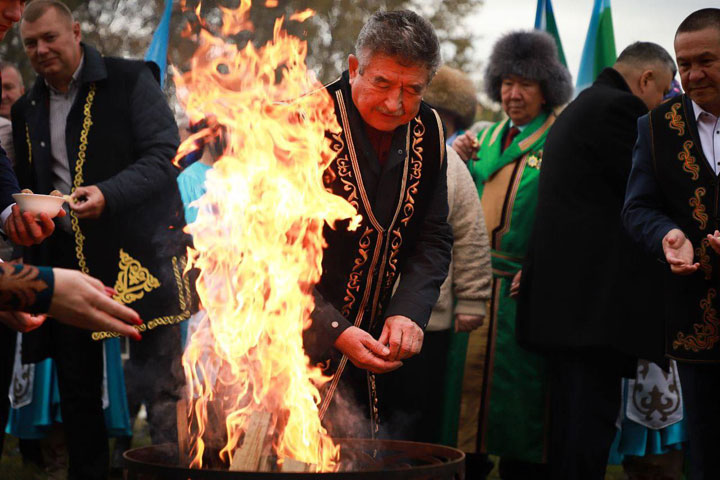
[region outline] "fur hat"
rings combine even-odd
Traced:
[[[566,67],[561,64],[558,57],[555,41],[549,34],[538,30],[512,32],[501,37],[494,46],[485,74],[485,91],[491,99],[497,102],[501,101],[501,89],[502,79],[512,75],[539,82],[546,103],[545,108],[549,110],[566,103],[571,97],[573,91],[571,76]]]
[[[423,99],[434,108],[448,112],[457,117],[457,127],[463,130],[468,128],[473,123],[478,104],[475,86],[469,77],[462,71],[443,65],[438,70],[424,95]]]

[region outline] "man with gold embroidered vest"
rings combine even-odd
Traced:
[[[521,265],[526,253],[537,200],[537,188],[545,139],[555,119],[554,109],[567,101],[572,93],[569,72],[559,61],[554,40],[545,33],[535,31],[508,33],[495,44],[485,76],[486,89],[490,98],[501,103],[508,118],[480,132],[477,137],[478,151],[468,164],[482,202],[491,245],[493,285],[488,325],[470,336],[464,379],[459,438],[459,447],[469,452],[499,455],[501,459],[500,472],[502,478],[542,478],[546,475],[545,454],[546,388],[544,360],[520,348],[515,339],[515,291],[519,282]],[[465,159],[472,153],[472,138],[467,134],[458,138],[453,146]],[[475,456],[471,463],[480,462]]]
[[[667,356],[677,360],[681,379],[688,433],[689,479],[720,479],[720,464],[717,460],[717,449],[720,444],[720,412],[717,407],[720,397],[720,319],[718,315],[718,283],[720,279],[720,210],[718,205],[720,160],[720,8],[707,8],[691,13],[678,27],[674,43],[676,58],[683,88],[687,93],[660,106],[638,120],[638,134],[623,212],[623,221],[629,233],[649,251],[669,264],[664,295],[667,313],[665,324]]]
[[[369,436],[378,434],[392,436],[394,432],[388,421],[404,409],[391,395],[382,395],[388,389],[382,374],[401,367],[402,361],[420,352],[424,330],[448,270],[453,236],[446,219],[448,214],[444,132],[438,114],[420,100],[440,62],[439,43],[430,23],[411,11],[376,12],[359,33],[354,54],[349,56],[349,70],[326,88],[335,102],[337,118],[343,132],[328,135],[337,156],[324,175],[325,186],[355,206],[363,219],[358,229],[349,231],[341,225],[335,229],[326,228],[324,234],[327,244],[323,260],[323,275],[315,291],[316,303],[312,326],[305,334],[305,349],[314,359],[333,358],[334,379],[324,388],[321,413],[334,434]],[[341,409],[348,401],[357,406],[352,416]],[[357,409],[362,417],[370,417],[370,428],[358,421]],[[401,278],[393,295],[393,288],[401,273]]]
[[[144,63],[103,57],[93,48],[81,43],[80,27],[65,4],[54,0],[36,0],[27,6],[21,25],[21,36],[30,61],[39,76],[34,85],[13,107],[12,116],[16,154],[16,169],[20,185],[41,194],[56,189],[73,197],[67,222],[59,222],[54,234],[42,244],[29,250],[26,259],[34,263],[77,269],[97,277],[117,290],[116,300],[134,308],[145,321],[144,339],[130,346],[132,374],[126,369],[127,383],[143,381],[141,389],[148,407],[153,442],[169,441],[175,438],[174,406],[182,379],[179,363],[179,326],[155,327],[175,324],[189,316],[186,289],[182,280],[183,217],[172,159],[179,141],[176,123],[152,72]],[[101,401],[102,363],[102,343],[93,341],[88,333],[49,321],[27,340],[26,362],[51,355],[57,364],[63,420],[69,450],[70,478],[105,478],[108,466],[108,446]]]

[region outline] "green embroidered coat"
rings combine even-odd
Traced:
[[[550,127],[556,118],[555,114],[543,112],[526,126],[506,149],[502,151],[503,138],[510,127],[508,119],[487,128],[478,135],[480,146],[477,158],[470,162],[469,167],[482,202],[490,240],[493,275],[492,293],[488,323],[487,347],[482,354],[485,360],[467,358],[467,368],[473,368],[473,363],[483,366],[482,385],[474,385],[473,390],[480,395],[477,450],[517,460],[543,462],[545,455],[544,445],[546,409],[545,366],[541,358],[519,347],[515,339],[515,324],[516,302],[509,296],[512,279],[520,269],[527,250],[537,202],[538,181],[544,143]],[[467,395],[468,389],[466,384],[463,388]]]

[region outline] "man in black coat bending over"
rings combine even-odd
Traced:
[[[516,332],[520,343],[528,348],[549,354],[551,362],[551,449],[549,457],[553,479],[602,479],[616,429],[615,424],[620,406],[621,377],[634,375],[637,357],[661,361],[663,353],[662,332],[662,311],[653,307],[660,264],[646,255],[630,241],[622,226],[621,214],[637,131],[637,119],[659,104],[668,90],[676,71],[672,58],[661,46],[639,42],[625,48],[612,68],[605,69],[591,87],[581,93],[558,118],[547,139],[540,177],[538,207],[532,238],[521,281]]]

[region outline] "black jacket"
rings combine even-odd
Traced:
[[[27,250],[25,262],[40,265],[57,265],[57,255],[51,253],[63,236],[70,237],[74,247],[71,266],[98,278],[120,292],[116,299],[135,309],[145,321],[145,329],[189,318],[189,295],[181,276],[184,263],[184,245],[188,238],[181,232],[184,222],[176,180],[177,172],[171,162],[179,142],[177,127],[170,109],[151,71],[144,62],[102,56],[90,46],[84,45],[84,64],[79,81],[79,90],[67,118],[66,147],[73,188],[84,185],[97,185],[105,196],[106,206],[100,218],[92,220],[72,219],[72,232],[66,233],[59,229],[42,244]],[[16,171],[21,186],[46,195],[53,189],[52,163],[49,118],[49,91],[44,79],[39,76],[31,89],[12,108],[13,136],[16,152]]]
[[[540,177],[537,213],[529,251],[523,269],[516,326],[518,341],[528,348],[550,352],[568,350],[587,352],[611,350],[656,361],[663,361],[663,307],[658,298],[661,294],[661,265],[630,240],[622,225],[621,214],[637,131],[637,119],[648,112],[643,100],[632,94],[621,74],[607,67],[591,87],[582,92],[559,116],[547,138]]]

